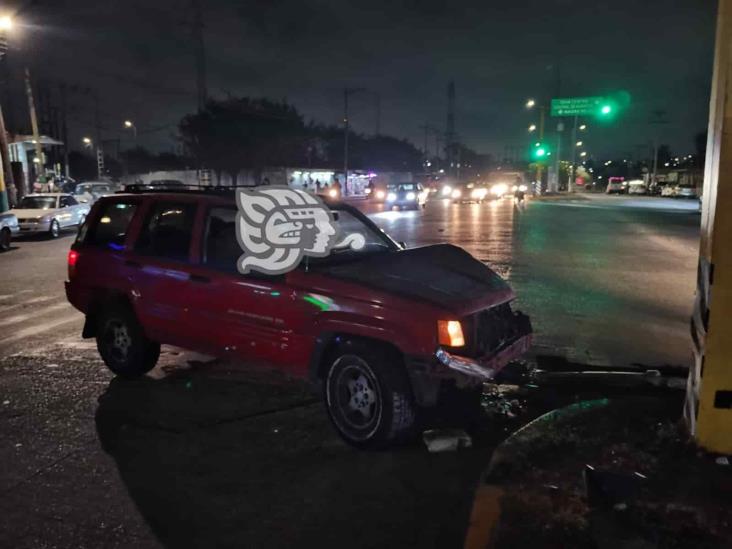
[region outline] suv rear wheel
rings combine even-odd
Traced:
[[[158,360],[160,349],[159,343],[151,341],[145,336],[142,329],[133,312],[127,307],[114,307],[101,315],[96,338],[98,351],[108,368],[118,376],[128,378],[139,377],[152,369]]]
[[[0,232],[0,251],[6,251],[10,249],[11,245],[11,232],[9,228],[5,227]]]
[[[403,439],[412,433],[415,422],[415,407],[408,379],[400,361],[386,350],[359,342],[341,345],[330,357],[324,389],[326,406],[330,419],[343,439],[350,444],[360,448],[378,448]]]

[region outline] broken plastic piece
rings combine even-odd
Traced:
[[[455,451],[460,448],[468,448],[472,446],[472,439],[465,431],[458,429],[434,429],[423,432],[423,439],[429,452],[438,452]]]

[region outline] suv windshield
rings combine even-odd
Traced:
[[[18,209],[51,209],[56,208],[56,202],[57,198],[53,196],[27,196],[22,199],[18,205]]]

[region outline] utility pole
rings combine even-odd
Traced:
[[[193,31],[196,50],[197,80],[197,102],[199,111],[204,110],[207,100],[206,63],[205,45],[203,31],[204,27],[203,18],[200,0],[192,0],[193,22]]]
[[[8,192],[8,187],[13,188],[13,178],[10,161],[6,132],[2,108],[0,105],[0,158],[1,162],[0,177],[0,213],[9,209],[10,203]],[[7,76],[8,72],[7,61],[8,40],[7,31],[3,30],[0,34],[0,63],[2,64],[3,76]],[[9,79],[5,78],[3,84],[7,85]]]
[[[70,178],[69,159],[68,133],[67,122],[67,90],[66,85],[63,81],[60,85],[61,108],[60,106],[61,120],[61,139],[63,142],[64,173],[66,178]]]
[[[446,149],[447,161],[449,172],[455,173],[454,169],[455,159],[455,149],[454,145],[455,141],[455,83],[451,80],[448,84],[447,90],[448,102],[446,129]]]
[[[375,129],[375,135],[378,136],[380,135],[380,130],[381,108],[381,100],[379,92],[374,92],[375,98],[375,110],[376,114]]]
[[[26,66],[25,73],[25,86],[30,114],[33,137],[35,148],[35,152],[37,160],[37,173],[39,183],[44,184],[46,181],[44,164],[44,160],[40,138],[37,118],[31,83],[30,72]]]
[[[345,88],[344,91],[344,162],[344,196],[348,194],[348,146],[349,130],[348,107],[348,98],[351,91],[349,88]]]
[[[654,130],[653,153],[653,165],[652,178],[649,187],[657,185],[657,175],[658,153],[659,145],[658,132]],[[666,111],[661,109],[652,111],[651,116],[650,123],[658,125],[668,123],[665,119]]]
[[[572,135],[571,146],[572,153],[571,158],[571,165],[569,170],[568,187],[567,186],[568,193],[573,193],[576,177],[576,162],[577,140],[578,121],[578,117],[579,116],[575,115]]]
[[[104,162],[104,153],[101,134],[100,104],[99,97],[99,93],[97,89],[93,89],[93,94],[95,109],[95,129],[96,149],[97,169],[97,173],[99,180],[103,176],[105,167]]]

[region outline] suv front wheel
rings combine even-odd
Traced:
[[[326,407],[330,418],[339,433],[345,441],[359,448],[380,448],[408,437],[412,432],[415,422],[415,407],[406,373],[398,358],[386,350],[367,346],[358,341],[341,346],[331,355],[324,387]]]
[[[114,307],[102,314],[98,327],[96,339],[98,351],[108,368],[118,376],[128,378],[138,377],[150,371],[155,365],[158,359],[160,351],[160,344],[152,341],[145,336],[142,329],[133,312],[127,307]]]

